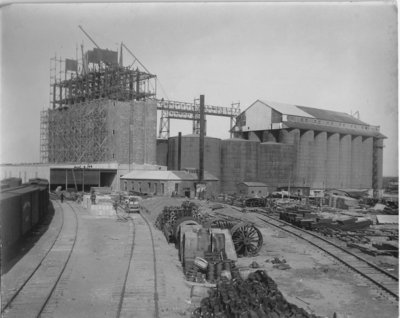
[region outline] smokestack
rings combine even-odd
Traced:
[[[199,151],[199,182],[203,182],[204,180],[204,145],[205,125],[204,102],[204,95],[200,95],[200,130]]]
[[[180,131],[178,134],[178,171],[182,170],[181,169],[181,149],[182,139],[182,135]]]

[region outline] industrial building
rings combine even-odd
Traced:
[[[235,125],[232,129],[235,138],[222,140],[205,136],[205,169],[211,172],[220,179],[220,192],[232,194],[244,192],[239,186],[244,182],[260,182],[267,185],[269,193],[279,188],[288,190],[295,195],[309,195],[311,189],[374,189],[376,196],[382,187],[382,169],[383,141],[386,137],[381,134],[378,127],[369,125],[348,114],[334,111],[258,100],[237,116]],[[198,168],[198,135],[186,135],[181,137],[170,137],[167,148],[165,142],[157,143],[159,158],[167,159],[168,170],[189,167]]]
[[[382,186],[382,172],[383,136],[377,126],[371,126],[352,116],[335,111],[257,100],[241,113],[239,104],[233,104],[229,107],[203,105],[204,115],[229,117],[231,138],[223,140],[206,135],[204,123],[202,139],[200,136],[200,102],[196,99],[191,103],[156,99],[156,76],[148,71],[122,42],[120,52],[95,48],[84,53],[81,60],[51,58],[50,81],[50,108],[41,112],[40,156],[42,164],[26,165],[2,165],[4,178],[17,177],[25,180],[30,177],[48,178],[51,190],[59,186],[66,189],[71,188],[80,191],[87,191],[93,186],[103,186],[118,190],[125,189],[125,182],[135,176],[134,171],[159,171],[162,177],[165,170],[176,171],[190,170],[198,173],[198,180],[185,188],[195,189],[197,181],[201,183],[202,169],[212,176],[212,185],[207,193],[239,194],[244,191],[239,184],[263,183],[263,194],[284,188],[299,195],[308,195],[312,189],[373,189],[376,197]],[[170,136],[170,119],[192,120],[193,124],[192,135]],[[135,58],[130,67],[123,64],[123,48]],[[157,140],[157,110],[161,113]],[[161,178],[156,183],[161,187],[169,178]],[[151,189],[145,190],[152,193],[170,192]],[[200,147],[204,156],[200,165]],[[178,190],[183,195],[187,190]]]
[[[126,191],[132,191],[138,193],[144,193],[152,195],[171,196],[183,196],[193,198],[197,192],[196,185],[199,179],[198,172],[195,170],[186,169],[182,171],[163,171],[135,170],[121,177],[121,190]],[[217,193],[218,189],[218,178],[215,177],[207,172],[205,171],[203,181],[206,185],[206,191],[210,193]]]
[[[308,187],[318,189],[326,188],[355,189],[373,189],[377,191],[382,188],[382,169],[383,141],[385,137],[380,132],[378,126],[371,126],[354,117],[344,113],[328,110],[257,100],[238,116],[234,130],[236,136],[251,141],[256,141],[260,143],[259,148],[264,150],[259,157],[259,181],[271,184],[271,180],[278,176],[277,172],[270,175],[265,175],[266,171],[274,172],[274,166],[278,161],[269,158],[269,153],[275,153],[275,149],[282,149],[282,158],[287,158],[288,168],[285,176],[279,174],[280,180],[283,176],[288,185],[295,188]]]

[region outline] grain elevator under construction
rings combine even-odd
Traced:
[[[78,190],[88,189],[92,186],[106,186],[116,190],[130,190],[169,195],[168,189],[182,195],[196,195],[196,181],[189,187],[183,177],[172,180],[158,178],[155,173],[129,174],[133,171],[185,171],[190,180],[200,180],[201,169],[207,172],[213,181],[208,187],[205,195],[232,194],[241,194],[240,183],[261,183],[268,193],[283,189],[293,194],[306,196],[315,189],[368,189],[377,198],[382,188],[382,173],[383,137],[378,126],[372,126],[351,115],[335,111],[280,103],[258,99],[244,110],[240,112],[240,104],[233,104],[229,107],[204,105],[204,116],[221,116],[230,118],[230,127],[225,127],[232,137],[224,140],[204,135],[204,145],[200,148],[200,102],[195,99],[192,103],[157,99],[157,77],[144,66],[125,45],[121,43],[120,52],[102,49],[97,47],[82,53],[82,59],[64,59],[57,57],[51,58],[50,77],[50,108],[41,112],[40,156],[41,160],[40,168],[50,167],[44,176],[50,180],[50,187],[74,188]],[[173,119],[189,120],[193,122],[192,133],[170,137],[170,126]],[[4,177],[16,176],[17,166],[4,168]],[[131,66],[123,66],[123,51],[133,58]],[[200,150],[204,157],[203,167],[200,167]],[[19,169],[19,176],[27,174]]]

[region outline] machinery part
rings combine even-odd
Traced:
[[[214,228],[227,229],[231,229],[235,224],[235,223],[231,221],[224,218],[217,217],[215,218],[214,218],[206,220],[205,221],[203,225],[206,228]]]
[[[173,233],[175,240],[175,242],[179,242],[180,232],[180,227],[183,225],[200,225],[200,223],[193,217],[189,216],[185,216],[175,220],[173,227]]]
[[[266,205],[266,200],[263,198],[249,198],[244,200],[244,206],[247,207],[265,207]]]
[[[232,227],[231,232],[232,239],[235,247],[236,253],[241,256],[253,256],[257,254],[261,248],[263,243],[263,237],[261,233],[253,224],[246,222],[241,222]]]

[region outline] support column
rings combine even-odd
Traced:
[[[328,134],[327,143],[327,156],[326,179],[326,188],[340,188],[339,179],[339,164],[340,158],[339,154],[340,154],[339,150],[340,146],[340,136],[337,132],[332,134]]]

